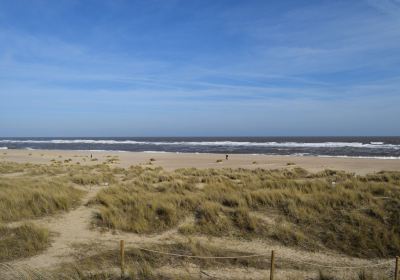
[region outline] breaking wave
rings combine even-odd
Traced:
[[[228,147],[252,147],[293,148],[342,148],[349,147],[353,148],[390,149],[400,149],[400,145],[392,144],[386,144],[382,142],[372,142],[368,143],[354,142],[320,142],[316,143],[308,142],[256,142],[234,141],[146,141],[124,140],[103,140],[81,139],[64,139],[42,140],[36,140],[32,139],[26,140],[22,140],[2,139],[0,143],[31,144],[91,144],[114,145],[159,145],[182,146],[205,146]]]

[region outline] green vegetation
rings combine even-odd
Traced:
[[[49,246],[49,233],[46,229],[35,226],[31,224],[26,224],[13,228],[6,227],[4,226],[0,226],[0,262],[12,260],[19,258],[26,257],[34,255],[43,250]]]

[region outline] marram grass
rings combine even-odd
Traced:
[[[160,169],[133,168],[125,173],[121,183],[100,192],[92,202],[100,206],[99,211],[95,218],[95,224],[105,227],[138,233],[157,233],[179,226],[179,232],[188,235],[231,236],[237,238],[270,238],[289,246],[297,246],[311,250],[315,250],[323,247],[354,256],[367,257],[390,257],[400,254],[400,172],[384,172],[363,176],[329,170],[317,173],[310,173],[300,168],[277,170],[262,170],[228,169],[212,170],[182,169],[171,173]],[[271,212],[275,222],[271,223],[261,217],[271,217]],[[194,222],[185,224],[185,218]]]

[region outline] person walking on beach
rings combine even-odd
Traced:
[[[226,160],[228,160],[229,156],[230,155],[226,154]]]

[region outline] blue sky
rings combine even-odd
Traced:
[[[167,0],[124,1],[120,0],[56,0],[0,0],[0,136],[174,136],[365,135],[400,135],[400,0],[303,1]]]

